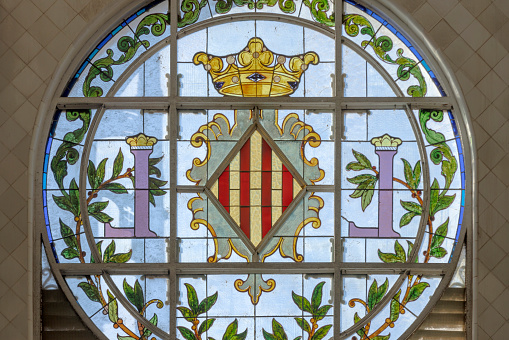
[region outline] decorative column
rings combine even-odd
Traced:
[[[135,203],[134,210],[134,228],[114,228],[108,223],[105,224],[105,237],[140,237],[145,238],[156,237],[157,235],[149,229],[149,156],[153,151],[153,147],[157,142],[157,138],[145,136],[142,132],[137,136],[128,137],[126,141],[131,147],[130,150],[135,159],[134,166],[134,177],[135,195],[134,199]]]
[[[379,189],[378,228],[360,228],[356,226],[354,222],[349,222],[349,237],[389,237],[393,238],[398,237],[401,235],[393,230],[393,159],[398,150],[398,146],[402,143],[401,139],[392,137],[387,134],[382,136],[373,138],[371,142],[375,147],[375,152],[379,157],[379,171],[378,175]]]

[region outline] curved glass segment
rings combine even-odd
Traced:
[[[109,339],[240,339],[396,339],[406,337],[420,324],[452,277],[465,233],[471,190],[458,112],[447,111],[446,101],[445,91],[417,48],[384,17],[352,1],[302,0],[184,0],[177,2],[154,1],[125,19],[94,48],[66,88],[57,105],[44,150],[41,216],[42,234],[58,282],[67,284],[95,332]],[[178,33],[170,37],[170,8],[178,8]],[[334,30],[334,15],[342,15],[343,30]]]

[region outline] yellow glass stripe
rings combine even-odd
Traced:
[[[231,208],[230,206],[230,214],[235,222],[240,226],[240,207],[236,206],[232,206]]]
[[[282,189],[282,172],[274,172],[273,170],[272,175],[272,189],[274,190],[278,190]]]
[[[293,198],[295,198],[300,191],[301,189],[301,187],[295,179],[293,179]]]
[[[259,244],[262,239],[261,208],[262,207],[257,207],[251,206],[250,209],[250,239],[252,243],[256,246]]]
[[[282,190],[272,190],[271,196],[272,198],[272,206],[282,207]]]
[[[230,164],[230,171],[239,171],[240,169],[240,151],[234,158]]]
[[[272,209],[272,225],[276,224],[275,223],[279,218],[282,214],[282,207],[280,206],[274,206],[273,204]]]
[[[282,171],[282,163],[274,151],[272,151],[272,171]]]
[[[216,181],[212,187],[211,190],[213,194],[214,194],[217,199],[218,195],[218,181]]]
[[[253,171],[261,171],[262,155],[262,138],[258,131],[255,131],[251,137],[250,146],[250,170]]]
[[[251,208],[254,206],[261,206],[261,190],[250,189],[250,202]]]
[[[240,190],[230,190],[230,206],[240,206]]]
[[[235,172],[230,171],[230,189],[240,189],[240,172],[234,171]]]
[[[258,171],[254,172],[252,172],[254,171],[250,172],[250,188],[253,189],[261,189],[262,179],[262,173]]]

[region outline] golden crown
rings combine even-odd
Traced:
[[[215,89],[223,95],[243,97],[263,97],[280,96],[292,94],[298,87],[301,75],[306,71],[310,63],[315,65],[319,63],[319,56],[314,52],[309,52],[299,56],[288,57],[283,55],[276,55],[264,46],[264,42],[259,38],[251,38],[244,50],[235,55],[220,57],[209,55],[203,52],[199,52],[194,55],[193,61],[195,65],[201,63],[211,76]],[[284,66],[289,59],[288,67]],[[224,62],[228,65],[223,69]]]

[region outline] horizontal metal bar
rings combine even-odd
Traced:
[[[176,190],[177,192],[188,193],[197,193],[206,191],[204,186],[188,185],[178,185],[176,186]]]
[[[175,101],[178,109],[222,109],[251,109],[255,107],[262,109],[277,109],[281,108],[298,109],[308,109],[331,110],[335,109],[336,98],[330,97],[275,97],[261,98],[225,97],[176,97]],[[63,97],[58,100],[57,109],[89,108],[93,109],[103,106],[107,109],[133,108],[138,109],[155,109],[166,110],[169,105],[169,97],[109,97],[101,98]],[[407,105],[411,108],[433,108],[447,110],[454,108],[449,97],[423,98],[404,97],[386,98],[376,98],[354,97],[341,99],[341,109],[346,110],[373,109],[405,109]]]
[[[175,270],[177,274],[238,274],[261,273],[274,274],[278,273],[291,274],[319,273],[328,274],[334,273],[335,263],[325,263],[283,263],[258,263],[178,263],[173,266],[167,263],[148,264],[136,263],[119,264],[115,263],[65,264],[58,264],[59,269],[63,275],[71,276],[92,275],[99,275],[105,272],[112,275],[119,274],[167,275],[170,271]],[[398,275],[406,273],[416,274],[441,275],[452,269],[450,264],[432,264],[410,263],[403,264],[397,263],[391,264],[369,263],[342,263],[340,267],[341,273],[349,275],[394,274]]]

